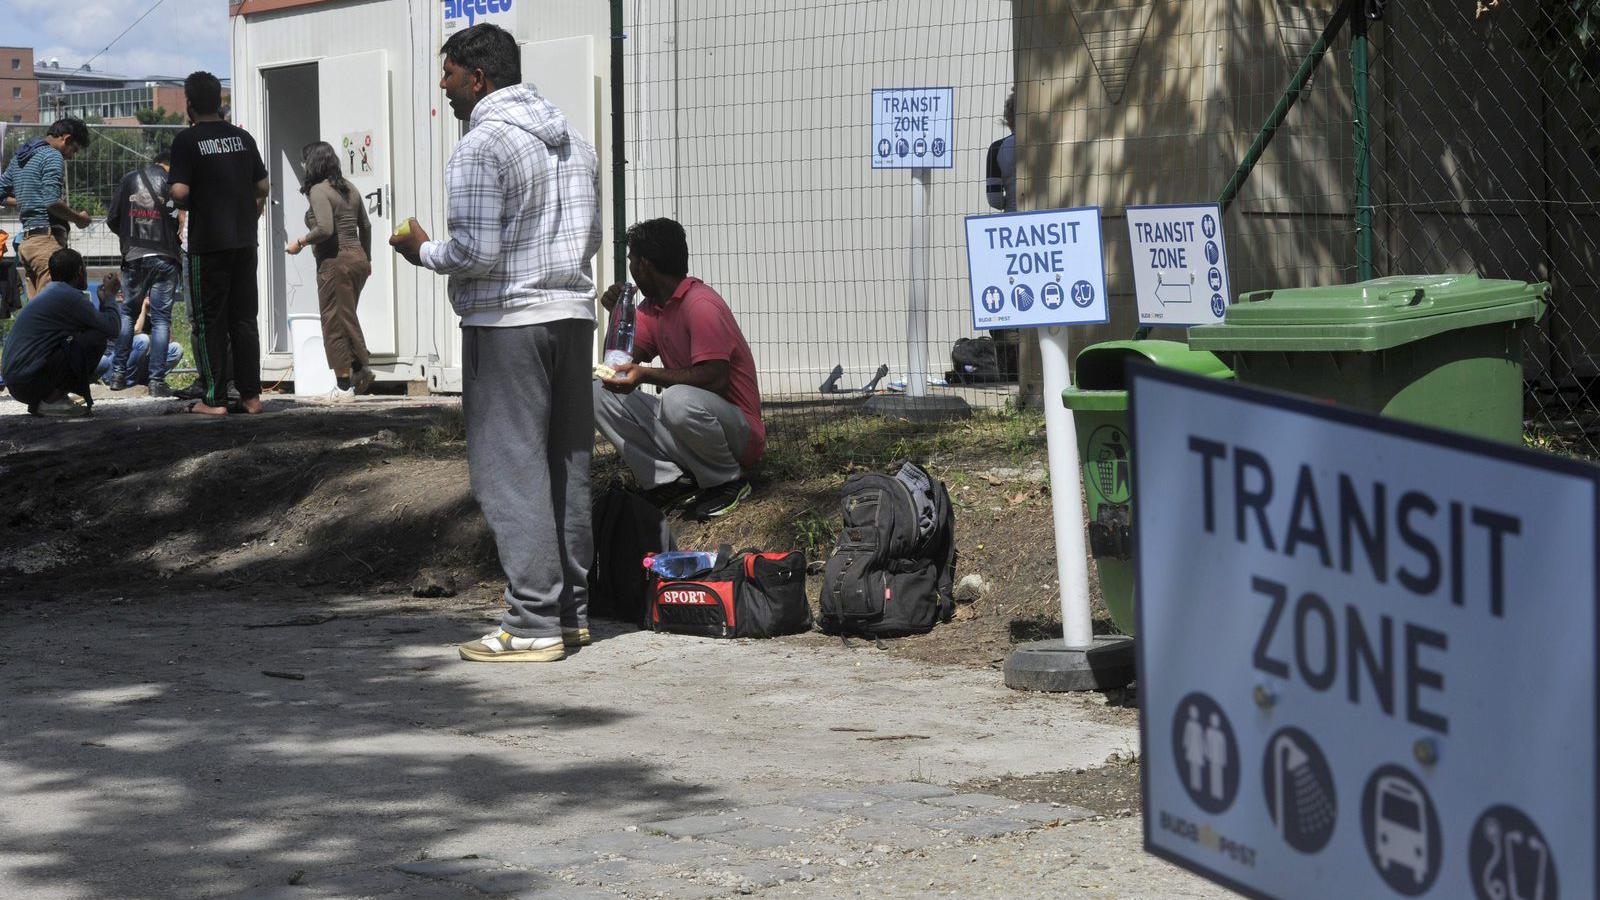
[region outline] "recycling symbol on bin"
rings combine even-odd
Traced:
[[[1131,496],[1131,441],[1122,429],[1113,425],[1104,425],[1094,430],[1088,439],[1085,457],[1086,479],[1093,490],[1097,492],[1103,502],[1120,504],[1128,502]]]

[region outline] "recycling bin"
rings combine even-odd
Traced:
[[[1234,372],[1239,382],[1301,394],[1388,416],[1506,442],[1522,442],[1524,332],[1543,314],[1548,284],[1489,279],[1467,274],[1387,277],[1349,285],[1256,291],[1242,295],[1227,311],[1223,323],[1190,329],[1189,347],[1217,354]]]
[[[1075,385],[1063,391],[1062,403],[1073,412],[1088,513],[1089,543],[1103,597],[1115,625],[1123,634],[1134,635],[1136,626],[1133,605],[1134,580],[1132,556],[1132,447],[1128,432],[1128,393],[1126,387],[1126,366],[1130,358],[1208,377],[1227,378],[1233,374],[1215,354],[1192,349],[1179,342],[1154,340],[1104,342],[1087,347],[1077,356]]]

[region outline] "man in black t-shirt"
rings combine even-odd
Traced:
[[[234,377],[244,413],[261,413],[260,352],[258,332],[257,227],[270,187],[265,166],[251,134],[221,119],[221,84],[211,72],[193,72],[184,83],[191,126],[175,137],[171,150],[171,197],[182,208],[187,208],[190,262],[189,289],[198,300],[194,328],[194,349],[206,394],[191,407],[193,412],[218,415],[228,413],[226,393],[230,349]]]

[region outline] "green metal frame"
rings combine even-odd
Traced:
[[[614,283],[625,283],[628,274],[626,258],[626,172],[624,78],[624,41],[623,0],[611,0],[610,7],[612,25],[610,72],[612,127],[612,166]]]
[[[1353,10],[1351,18],[1352,40],[1351,50],[1353,89],[1353,121],[1356,240],[1358,271],[1358,281],[1367,281],[1374,277],[1373,254],[1373,212],[1370,193],[1370,145],[1368,125],[1369,115],[1369,60],[1368,21],[1363,9]],[[1349,0],[1352,6],[1364,0]]]
[[[1253,142],[1217,200],[1223,213],[1227,211],[1295,104],[1351,13],[1353,5],[1362,0],[1348,0],[1337,7],[1327,25],[1283,90],[1275,107],[1257,134]]]

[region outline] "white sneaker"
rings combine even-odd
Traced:
[[[320,397],[320,398],[332,402],[341,402],[352,401],[355,397],[355,392],[350,388],[342,389],[335,387]]]
[[[532,638],[515,637],[502,630],[497,630],[481,638],[458,645],[461,658],[470,661],[493,662],[551,662],[566,658],[566,645],[562,637]]]

